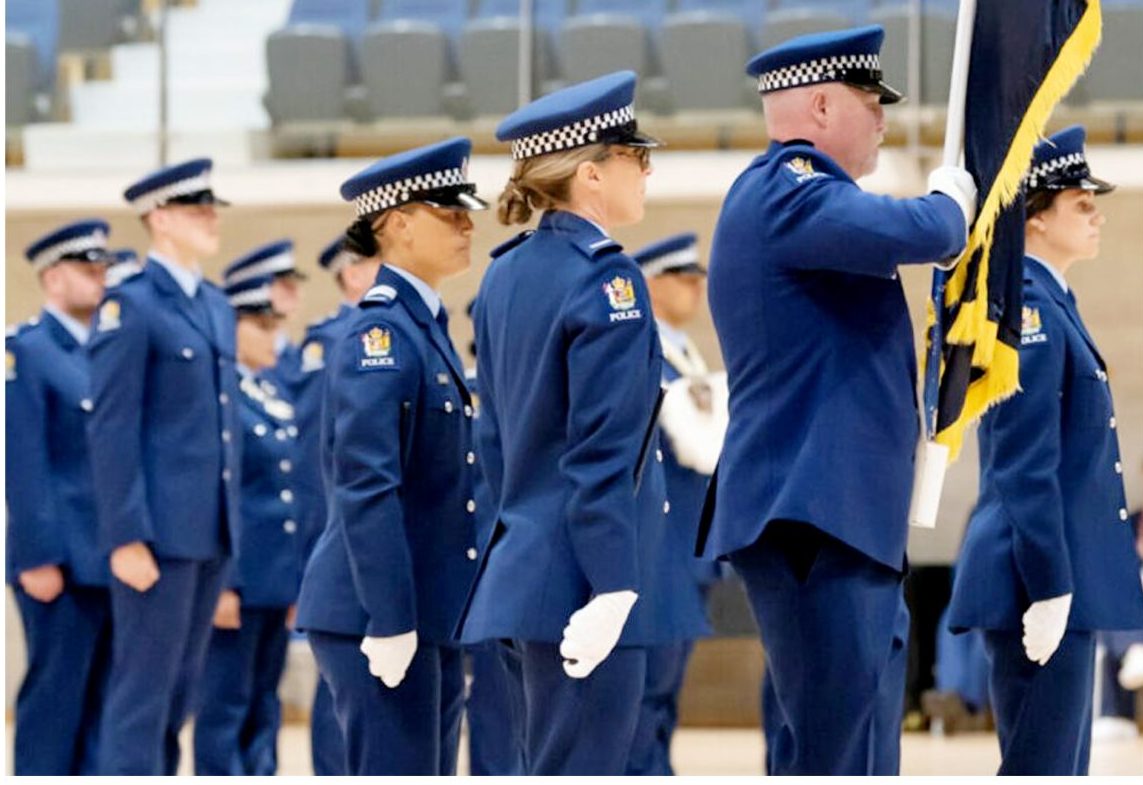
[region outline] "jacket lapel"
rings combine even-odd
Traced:
[[[194,329],[203,335],[212,346],[216,345],[215,334],[203,311],[197,308],[171,275],[161,265],[150,258],[144,268],[144,272],[149,275],[157,291],[170,302],[174,310],[180,314]]]
[[[1034,281],[1048,293],[1066,315],[1073,327],[1083,339],[1101,368],[1106,369],[1106,365],[1094,341],[1088,332],[1073,301],[1041,263],[1025,258],[1025,271],[1026,277]]]

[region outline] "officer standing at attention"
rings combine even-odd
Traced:
[[[282,318],[273,308],[273,276],[265,275],[224,281],[228,298],[237,315],[237,368],[242,470],[240,505],[243,548],[231,570],[217,606],[194,728],[195,771],[196,775],[275,775],[277,768],[277,737],[282,718],[277,689],[286,661],[289,635],[303,564],[300,543],[300,506],[293,475],[299,460],[298,437],[293,405],[284,386],[266,377],[276,361],[275,346]]]
[[[8,333],[6,340],[7,574],[22,619],[27,650],[27,669],[16,700],[13,772],[17,775],[79,775],[96,773],[99,713],[110,664],[111,622],[107,564],[99,553],[91,470],[84,430],[91,407],[88,360],[83,347],[89,338],[91,321],[103,293],[108,225],[96,219],[63,225],[29,246],[26,254],[45,294],[42,314]]]
[[[554,92],[509,115],[497,129],[498,140],[511,141],[515,169],[500,199],[498,219],[505,225],[527,222],[534,210],[545,210],[538,227],[497,248],[481,286],[474,311],[482,412],[478,425],[480,461],[498,511],[464,622],[463,643],[512,638],[521,651],[526,714],[525,737],[528,774],[623,774],[627,767],[645,684],[647,648],[697,637],[708,629],[697,593],[672,583],[663,569],[668,513],[656,422],[662,370],[659,341],[642,275],[608,232],[641,221],[650,149],[661,144],[638,130],[634,114],[635,73],[624,70]]]
[[[1143,590],[1125,496],[1112,400],[1104,361],[1081,318],[1065,276],[1075,263],[1097,257],[1103,217],[1094,200],[1115,187],[1091,175],[1084,151],[1085,130],[1075,125],[1038,144],[1026,182],[1023,322],[1019,360],[1020,392],[987,413],[980,423],[980,497],[970,521],[955,578],[948,622],[953,630],[982,629],[989,662],[989,681],[1002,756],[1000,774],[1035,775],[1085,775],[1089,771],[1096,630],[1143,629]]]
[[[210,159],[198,159],[157,171],[126,189],[125,198],[140,214],[152,241],[145,269],[108,292],[99,309],[90,348],[93,410],[88,427],[102,553],[110,553],[112,615],[114,624],[112,673],[101,722],[100,774],[174,775],[179,759],[178,734],[190,708],[201,671],[227,560],[237,549],[239,473],[237,439],[234,314],[222,292],[202,278],[200,262],[219,251],[217,199],[210,187]]]
[[[473,210],[486,208],[465,176],[471,145],[466,138],[456,138],[382,159],[342,184],[342,197],[354,203],[359,217],[348,233],[364,255],[385,260],[375,282],[347,323],[330,356],[323,433],[323,454],[329,486],[330,518],[305,569],[297,625],[307,631],[321,674],[329,685],[345,742],[348,774],[454,774],[464,690],[461,652],[451,639],[476,563],[472,474],[476,471],[471,432],[472,409],[462,367],[447,333],[447,316],[437,290],[441,282],[469,267]]]
[[[277,369],[281,378],[292,379],[290,385],[294,399],[301,457],[298,467],[296,482],[302,507],[303,563],[307,561],[326,524],[328,494],[322,474],[321,417],[326,375],[326,361],[356,305],[372,285],[381,263],[375,256],[364,256],[345,247],[345,235],[340,235],[324,248],[319,257],[319,266],[333,276],[342,295],[342,303],[333,314],[308,326],[291,370],[288,356],[280,359]],[[328,686],[319,673],[311,713],[311,752],[314,775],[331,776],[345,773],[345,750],[334,712]]]
[[[646,281],[663,353],[663,382],[667,389],[659,421],[665,436],[662,448],[666,486],[671,505],[665,563],[673,581],[689,587],[705,607],[708,588],[719,579],[719,565],[714,561],[695,559],[693,545],[708,484],[722,445],[727,417],[725,374],[711,375],[699,349],[684,330],[702,306],[706,271],[699,262],[696,234],[689,232],[673,235],[647,246],[632,254]],[[648,649],[646,688],[627,774],[673,775],[670,759],[670,744],[677,723],[678,699],[694,640],[686,640]]]
[[[920,424],[915,398],[916,365],[911,324],[897,266],[948,260],[962,251],[975,209],[975,186],[965,170],[942,166],[930,175],[928,196],[903,200],[865,193],[854,181],[874,170],[884,129],[883,104],[896,103],[902,95],[881,80],[879,54],[884,32],[878,25],[794,38],[751,59],[746,71],[759,79],[770,146],[737,178],[724,203],[712,245],[708,298],[728,372],[731,417],[725,445],[713,483],[716,505],[701,527],[697,551],[709,557],[728,557],[746,585],[765,646],[781,723],[770,760],[773,774],[897,774],[909,621],[902,590],[908,510]]]

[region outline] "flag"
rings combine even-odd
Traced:
[[[934,272],[944,291],[929,302],[925,388],[926,423],[931,436],[949,448],[951,459],[958,455],[966,426],[980,417],[988,407],[1015,393],[1018,385],[1018,354],[1021,327],[1024,208],[1021,184],[1051,112],[1086,68],[1101,38],[1100,0],[978,0],[974,24],[965,112],[965,164],[978,183],[978,214],[963,253],[953,273]]]

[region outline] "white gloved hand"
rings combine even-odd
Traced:
[[[1045,666],[1058,647],[1065,633],[1073,595],[1069,594],[1034,602],[1023,615],[1023,643],[1028,659]]]
[[[403,680],[417,649],[417,636],[415,630],[398,635],[383,637],[363,637],[359,649],[368,659],[370,673],[379,678],[389,688],[396,688]]]
[[[1117,675],[1117,679],[1121,687],[1127,691],[1132,691],[1143,689],[1143,643],[1136,643],[1129,646],[1123,658]]]
[[[611,653],[618,641],[629,614],[638,597],[634,591],[626,590],[600,594],[572,614],[564,630],[560,648],[564,670],[571,678],[586,678]]]
[[[976,215],[977,205],[977,187],[974,179],[968,171],[958,166],[941,166],[930,172],[928,180],[928,192],[939,192],[953,199],[960,208],[965,219],[966,230],[970,228]]]

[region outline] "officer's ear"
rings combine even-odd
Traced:
[[[602,190],[603,178],[602,170],[598,162],[589,159],[578,164],[575,171],[574,180],[578,182],[581,188],[585,188],[592,192]]]
[[[810,115],[814,123],[820,128],[824,128],[828,125],[828,121],[831,108],[829,99],[826,90],[818,88],[811,91],[809,106],[810,110]]]

